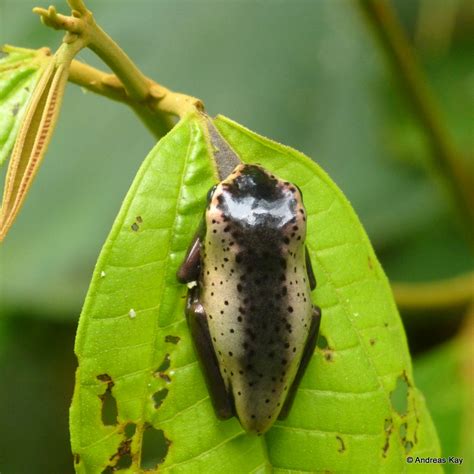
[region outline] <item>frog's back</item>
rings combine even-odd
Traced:
[[[201,271],[202,302],[207,313],[209,328],[222,375],[227,386],[232,392],[238,417],[248,431],[263,432],[277,417],[296,373],[309,329],[311,317],[310,289],[306,272],[304,240],[306,231],[304,208],[298,190],[289,183],[274,180],[279,184],[262,190],[263,196],[237,192],[224,186],[218,188],[206,214],[206,231],[203,240],[203,263]]]

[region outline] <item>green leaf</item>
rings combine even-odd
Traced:
[[[439,434],[443,456],[452,456],[463,457],[464,461],[461,470],[458,465],[452,464],[445,465],[445,473],[458,472],[466,473],[474,471],[474,455],[472,448],[474,441],[474,436],[472,430],[472,388],[474,384],[472,367],[473,345],[473,329],[471,320],[471,327],[466,327],[465,333],[470,339],[465,341],[459,336],[415,360],[414,371],[419,386],[427,396],[428,405]]]
[[[11,151],[17,135],[22,118],[26,109],[27,103],[33,92],[34,88],[50,58],[50,51],[44,48],[37,50],[24,49],[6,45],[0,48],[0,165],[4,163]]]
[[[272,465],[290,469],[311,471],[315,469],[360,472],[402,472],[409,468],[405,462],[405,455],[439,455],[437,437],[423,397],[414,384],[410,359],[403,327],[392,297],[388,282],[359,221],[349,203],[338,188],[320,168],[302,154],[252,133],[226,118],[219,117],[215,125],[242,159],[260,163],[281,177],[299,185],[303,192],[308,216],[308,232],[307,241],[319,286],[314,293],[314,302],[321,306],[323,314],[319,347],[309,367],[288,420],[271,430],[267,436],[268,455]]]
[[[278,423],[263,437],[245,434],[236,419],[220,422],[215,416],[192,347],[184,316],[185,287],[177,283],[175,274],[204,209],[205,196],[216,175],[202,120],[192,115],[181,122],[159,142],[143,164],[129,192],[99,258],[80,320],[76,346],[79,364],[71,413],[72,446],[78,472],[112,472],[112,467],[129,468],[129,472],[159,466],[160,472],[331,472],[403,472],[409,470],[405,455],[437,455],[440,447],[422,396],[415,387],[404,333],[386,279],[363,230],[347,200],[321,169],[300,153],[259,136],[220,116],[214,123],[244,161],[257,162],[299,185],[304,193],[309,225],[308,243],[319,284],[313,299],[323,310],[322,334],[287,421]]]

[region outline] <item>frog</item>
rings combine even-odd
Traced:
[[[208,191],[207,204],[201,224],[177,273],[178,281],[189,284],[185,314],[197,356],[200,363],[216,415],[221,421],[235,416],[246,432],[262,435],[277,421],[287,417],[293,403],[298,387],[315,350],[321,319],[321,309],[311,302],[311,293],[316,287],[316,280],[305,241],[307,219],[301,190],[295,184],[277,177],[260,165],[241,163],[225,178]]]

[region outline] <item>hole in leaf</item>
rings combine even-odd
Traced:
[[[165,388],[158,391],[153,394],[153,399],[155,403],[155,408],[158,409],[161,405],[166,397],[168,393],[168,389]]]
[[[407,424],[405,423],[401,425],[400,426],[399,431],[400,437],[402,440],[406,438],[407,432]]]
[[[167,335],[165,338],[165,342],[172,343],[172,344],[176,344],[180,341],[180,337],[179,336]]]
[[[113,474],[114,472],[114,471],[113,467],[109,466],[108,466],[100,473],[103,474]]]
[[[75,464],[79,464],[80,462],[80,455],[76,453],[73,454],[74,462]]]
[[[390,396],[392,405],[395,411],[402,416],[406,414],[408,410],[408,384],[406,379],[404,375],[398,377],[396,386],[394,390],[392,391]]]
[[[385,419],[384,428],[385,431],[390,431],[392,427],[392,419]]]
[[[131,447],[132,439],[124,439],[120,444],[117,451],[110,459],[113,466],[110,472],[115,472],[124,469],[128,469],[131,465],[133,460],[131,453]],[[132,437],[135,432],[136,425],[134,423],[130,423],[126,425],[124,431],[127,435],[127,427],[130,432],[133,427],[133,432],[131,435]]]
[[[130,453],[127,453],[120,457],[118,461],[115,466],[115,470],[128,469],[132,464],[132,457]]]
[[[166,354],[162,362],[158,368],[156,369],[155,373],[163,372],[167,370],[170,366],[170,358],[169,354]]]
[[[154,469],[165,460],[171,442],[166,438],[163,431],[156,429],[150,425],[147,425],[143,434],[141,463],[140,465],[141,469]]]
[[[414,445],[411,441],[406,441],[404,445],[405,447],[405,453],[408,454],[410,452]]]
[[[133,437],[136,431],[136,424],[134,423],[129,423],[125,426],[124,431],[124,433],[126,438],[129,439]]]
[[[139,225],[135,222],[131,225],[131,229],[135,232],[137,232],[139,229]]]
[[[104,425],[113,425],[117,424],[117,420],[118,412],[117,405],[116,401],[111,392],[111,389],[108,388],[105,393],[101,396],[102,402],[102,421]]]
[[[323,350],[328,348],[328,343],[326,337],[321,334],[320,333],[317,342],[317,347]]]
[[[117,424],[118,411],[117,406],[116,400],[112,394],[112,390],[114,383],[111,377],[107,374],[102,374],[97,376],[97,379],[103,382],[107,382],[107,387],[104,393],[98,397],[102,400],[102,421],[104,425],[113,425]]]

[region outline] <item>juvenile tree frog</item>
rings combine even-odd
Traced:
[[[305,246],[306,215],[301,192],[294,184],[281,180],[260,166],[240,163],[229,176],[211,189],[202,225],[190,247],[184,262],[178,272],[178,280],[190,284],[186,314],[196,351],[201,364],[216,413],[222,420],[236,415],[245,431],[262,434],[277,420],[287,416],[300,381],[315,349],[321,317],[320,309],[312,305],[310,295],[316,284],[308,252]]]

